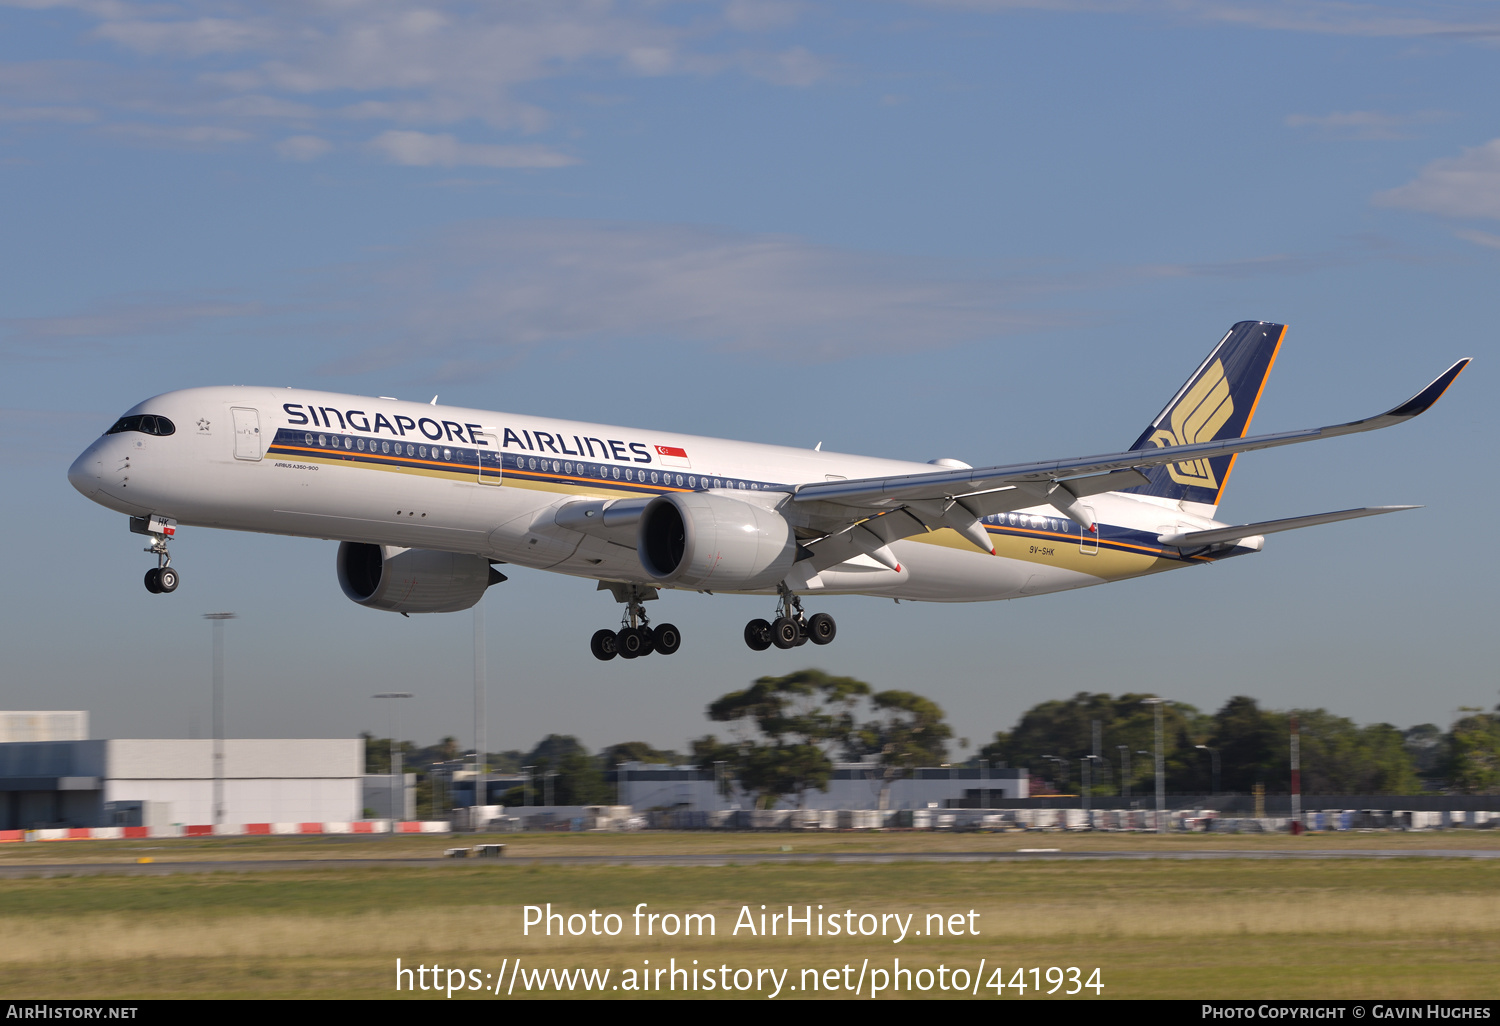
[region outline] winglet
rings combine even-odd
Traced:
[[[1420,415],[1437,402],[1456,378],[1468,365],[1470,358],[1463,358],[1454,364],[1435,380],[1410,399],[1387,412],[1384,416],[1407,419]]]

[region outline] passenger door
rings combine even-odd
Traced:
[[[490,434],[478,434],[479,438],[489,445],[478,448],[478,483],[489,485],[500,485],[502,481],[502,456],[497,436]]]
[[[237,460],[259,461],[263,454],[257,409],[249,408],[231,408],[234,433],[234,455]]]
[[[1099,549],[1099,536],[1097,532],[1098,525],[1093,508],[1088,507],[1081,507],[1088,520],[1094,523],[1096,530],[1090,531],[1082,525],[1078,525],[1080,536],[1080,552],[1084,554],[1097,554]]]

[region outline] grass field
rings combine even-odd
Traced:
[[[329,858],[326,869],[189,873],[160,877],[82,876],[0,880],[0,997],[394,997],[396,962],[498,973],[503,966],[610,969],[613,986],[622,972],[666,965],[788,970],[782,997],[802,997],[803,969],[881,968],[962,969],[1002,966],[1008,983],[1017,967],[1099,967],[1104,997],[1494,998],[1500,991],[1500,862],[1434,858],[1183,861],[735,865],[700,867],[450,863],[428,867],[339,865],[339,857],[435,855],[445,838],[350,842],[297,838],[138,843],[19,844],[0,853],[0,864],[46,856],[105,861],[236,858]],[[1040,846],[1036,835],[642,835],[509,835],[510,854],[666,854],[685,851],[977,850]],[[802,937],[730,935],[741,907],[824,905],[824,912],[913,914],[909,929],[922,931],[928,914],[976,913],[977,936]],[[521,936],[521,905],[552,902],[555,912],[618,912],[626,931],[616,938]],[[1047,847],[1289,847],[1291,837],[1147,838],[1048,835]],[[632,937],[630,913],[638,901],[649,911],[715,913],[716,937]],[[1350,848],[1495,846],[1487,832],[1435,835],[1372,834],[1299,839]]]
[[[1041,832],[973,833],[914,831],[844,832],[750,832],[524,833],[488,836],[462,835],[452,839],[441,835],[188,838],[165,841],[63,841],[0,845],[0,866],[34,863],[95,862],[133,862],[140,856],[162,861],[241,860],[248,859],[428,858],[438,855],[448,846],[490,842],[504,843],[511,858],[573,856],[778,853],[789,849],[796,854],[908,852],[1013,852],[1022,847],[1053,847],[1068,851],[1163,851],[1170,852],[1283,849],[1342,851],[1380,848],[1387,850],[1465,849],[1500,850],[1500,830],[1459,830],[1438,832],[1356,831],[1305,835],[1295,839],[1285,834],[1153,834]]]

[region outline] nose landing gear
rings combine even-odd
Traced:
[[[626,604],[619,631],[604,629],[595,632],[590,641],[590,651],[598,660],[607,661],[617,656],[626,659],[640,658],[655,652],[665,655],[675,654],[681,643],[681,633],[675,625],[668,623],[652,628],[642,602],[657,598],[656,588],[625,584],[608,584],[601,581],[599,589],[613,592],[616,600]]]
[[[167,544],[168,540],[175,535],[176,521],[155,515],[148,517],[130,517],[130,528],[132,532],[147,536],[153,543],[143,551],[157,556],[158,566],[147,571],[144,580],[145,588],[152,594],[171,593],[177,589],[180,579],[178,572],[171,565],[171,559]]]
[[[834,639],[837,629],[834,619],[827,613],[818,613],[806,618],[799,598],[783,583],[778,589],[779,596],[775,619],[771,621],[760,619],[751,620],[745,627],[744,638],[748,647],[756,651],[763,651],[773,646],[784,650],[800,646],[811,640],[814,644],[826,645]]]
[[[164,565],[160,567],[148,570],[145,575],[145,586],[148,591],[154,594],[169,593],[176,590],[179,580],[177,571],[168,565]]]

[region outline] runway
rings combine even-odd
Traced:
[[[845,865],[902,863],[967,863],[1038,861],[1216,861],[1240,859],[1267,860],[1408,859],[1413,858],[1500,859],[1500,850],[1420,849],[1393,850],[1373,849],[1322,850],[1271,849],[1164,852],[1067,851],[1033,850],[929,853],[902,852],[820,854],[812,853],[766,853],[679,855],[507,857],[493,859],[433,857],[429,858],[360,858],[175,861],[144,863],[42,863],[0,866],[0,879],[39,878],[104,875],[153,876],[195,873],[227,873],[388,868],[425,868],[495,866],[639,866],[718,867],[735,865],[832,863]]]

